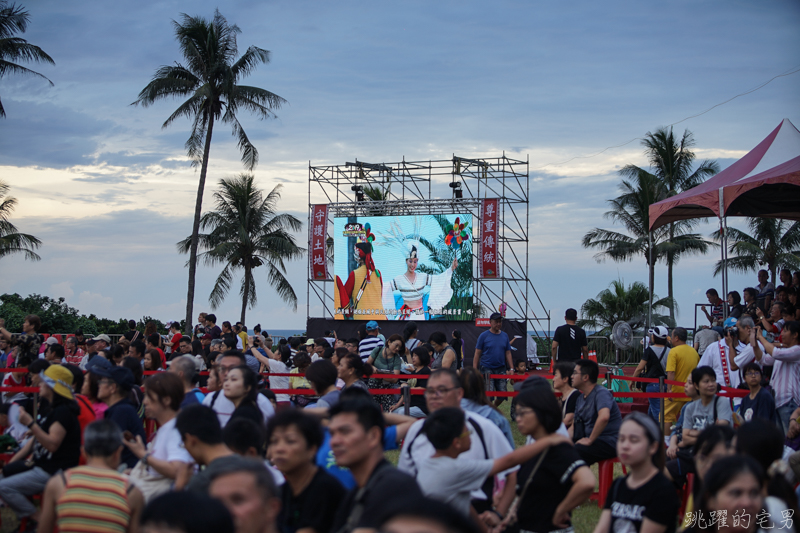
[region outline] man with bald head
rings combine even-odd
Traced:
[[[199,389],[195,387],[196,373],[196,365],[193,357],[186,355],[181,355],[172,360],[168,371],[177,374],[183,382],[185,395],[180,407],[182,409],[190,405],[202,403],[205,396]]]

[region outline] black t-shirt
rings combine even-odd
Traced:
[[[355,524],[355,528],[367,528],[376,529],[390,516],[401,510],[409,508],[419,502],[423,497],[414,477],[400,471],[383,459],[376,467],[367,483],[369,487],[362,495],[361,502],[364,508],[360,518]],[[359,487],[354,487],[347,495],[340,506],[335,519],[332,531],[338,531],[347,521],[356,504],[356,497],[360,490]]]
[[[565,405],[562,405],[562,416],[566,416],[568,414],[574,414],[578,398],[580,396],[580,392],[576,389],[573,389],[569,396],[566,399]]]
[[[123,337],[128,340],[132,342],[135,336],[137,341],[143,341],[143,335],[139,332],[136,330],[129,330],[123,334]]]
[[[104,418],[113,421],[119,427],[122,432],[129,431],[135,436],[140,436],[145,443],[146,439],[142,421],[138,414],[136,407],[128,399],[124,399],[109,407],[104,414]],[[122,452],[121,461],[131,468],[136,465],[138,458],[127,447],[123,447]]]
[[[67,403],[59,403],[48,414],[37,423],[43,431],[49,432],[50,427],[57,421],[66,431],[65,436],[57,450],[50,453],[38,440],[34,440],[33,456],[35,465],[41,468],[49,474],[54,474],[59,471],[78,466],[81,452],[81,430],[78,417],[81,408],[74,401]]]
[[[415,376],[417,380],[415,387],[425,388],[427,385],[428,377],[431,373],[431,369],[428,367],[423,367],[421,370],[412,372],[411,375]],[[415,406],[421,408],[423,412],[428,413],[427,407],[424,395],[419,395],[411,394],[410,399],[410,406],[413,407]]]
[[[642,377],[653,378],[666,377],[666,372],[665,372],[669,350],[666,346],[650,346],[645,351],[642,358],[646,361],[645,371]]]
[[[564,499],[573,485],[572,478],[575,471],[586,464],[570,444],[563,443],[549,448],[546,455],[523,497],[517,512],[519,528],[525,530],[533,532],[549,532],[560,528],[551,523],[555,509]],[[541,455],[534,457],[520,467],[517,477],[517,486],[516,491],[518,496],[525,485]]]
[[[581,328],[575,325],[565,324],[557,328],[553,337],[553,341],[558,341],[558,361],[574,361],[580,359],[582,356],[581,348],[588,345],[585,331]]]
[[[259,426],[263,426],[264,420],[262,413],[256,404],[248,403],[243,403],[235,409],[231,415],[230,420],[238,418],[245,418],[254,422]]]
[[[323,468],[319,468],[309,484],[299,495],[294,496],[288,483],[282,484],[282,506],[278,521],[279,528],[282,533],[294,533],[299,529],[312,528],[318,533],[330,533],[337,510],[347,492],[340,482]]]
[[[629,488],[626,482],[627,476],[616,479],[609,490],[605,505],[605,509],[611,510],[612,519],[610,531],[625,533],[640,532],[644,517],[658,524],[667,526],[665,533],[674,533],[676,529],[676,519],[680,504],[674,486],[662,473],[658,472],[653,478],[642,486],[636,489]]]

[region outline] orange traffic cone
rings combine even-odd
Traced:
[[[589,353],[589,360],[593,361],[596,363],[597,363],[597,359],[596,352],[595,350],[591,350]]]
[[[549,370],[549,374],[551,374],[551,376],[554,372],[554,358],[551,357],[551,360]]]

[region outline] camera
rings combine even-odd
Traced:
[[[734,325],[735,326],[730,326],[724,329],[725,336],[730,336],[733,338],[738,338],[739,336],[739,329],[738,327]]]
[[[41,343],[41,339],[38,334],[23,334],[12,335],[9,344],[12,347],[19,347],[19,351],[15,363],[15,367],[27,367],[30,363],[38,358],[38,350]]]

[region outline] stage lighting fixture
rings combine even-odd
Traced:
[[[449,184],[449,187],[453,189],[454,198],[458,199],[462,199],[463,197],[463,192],[461,186],[461,182],[459,181],[454,181]]]
[[[352,187],[351,185],[351,190],[355,192],[357,202],[363,202],[365,198],[363,190],[363,187],[359,185],[353,185]]]

